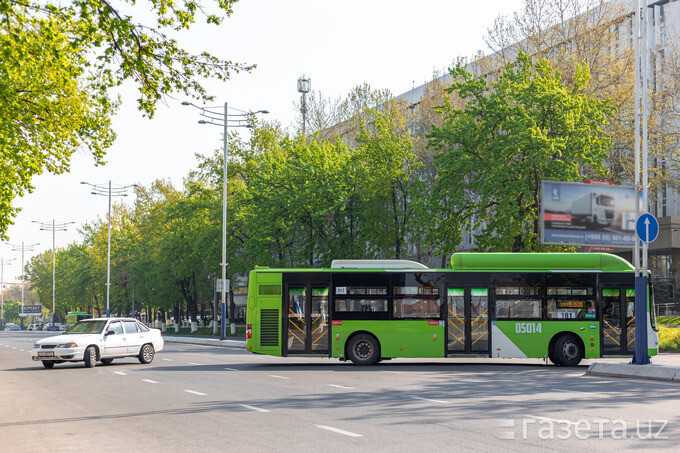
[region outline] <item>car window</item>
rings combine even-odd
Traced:
[[[140,332],[148,332],[149,330],[149,328],[143,324],[138,321],[137,322],[137,327]]]
[[[124,328],[126,333],[137,333],[139,330],[135,321],[123,321]]]
[[[123,330],[122,325],[120,321],[115,321],[117,322],[112,322],[107,329],[107,333],[109,331],[113,331],[115,335],[116,334],[122,334]]]
[[[106,320],[98,320],[96,321],[81,321],[76,324],[67,330],[65,333],[72,334],[95,334],[102,333],[104,328],[106,324]]]

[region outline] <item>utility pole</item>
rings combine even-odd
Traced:
[[[307,110],[306,99],[306,94],[310,92],[311,86],[311,79],[306,77],[307,76],[303,75],[297,80],[297,88],[298,92],[302,93],[301,100],[301,105],[300,109],[302,114],[302,136],[306,138],[306,114]]]
[[[40,230],[47,231],[51,230],[53,237],[52,257],[53,259],[53,273],[52,296],[53,301],[52,314],[52,330],[54,330],[56,307],[56,250],[55,246],[56,238],[56,231],[67,231],[67,226],[70,224],[74,224],[74,222],[58,223],[53,219],[51,224],[44,222],[33,221],[32,223],[36,223],[40,226]]]

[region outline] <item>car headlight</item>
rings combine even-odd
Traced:
[[[37,344],[37,343],[33,345],[33,349],[40,349],[41,345],[40,347],[40,344]]]
[[[71,343],[67,343],[59,344],[58,343],[57,348],[76,348],[77,346],[77,344],[73,342],[69,342]]]

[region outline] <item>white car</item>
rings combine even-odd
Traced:
[[[86,367],[95,367],[97,360],[104,364],[110,364],[115,358],[132,357],[138,357],[140,362],[146,364],[152,362],[156,351],[162,351],[165,342],[159,329],[149,328],[134,318],[95,318],[80,321],[60,335],[48,337],[40,340],[35,343],[31,352],[32,360],[42,362],[45,368],[52,368],[55,363],[84,361]]]

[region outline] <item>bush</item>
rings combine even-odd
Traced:
[[[675,317],[667,316],[658,316],[657,319],[657,324],[662,325],[680,325],[680,316],[673,316]]]
[[[659,346],[660,352],[680,352],[680,328],[672,328],[660,326],[659,332]]]

